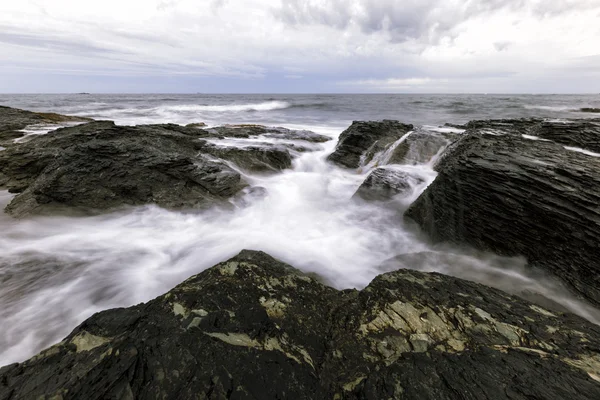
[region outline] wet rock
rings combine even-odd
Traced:
[[[565,282],[580,295],[596,304],[600,304],[600,251],[597,244],[600,240],[600,158],[565,149],[563,145],[551,141],[529,140],[521,135],[545,130],[546,122],[516,120],[512,129],[509,121],[495,122],[491,126],[483,121],[469,124],[472,128],[446,150],[436,167],[439,173],[436,179],[406,212],[407,216],[416,221],[434,241],[447,241],[469,245],[479,249],[492,251],[502,255],[524,255],[531,265],[550,272]]]
[[[383,151],[389,146],[414,128],[413,126],[390,120],[382,121],[354,121],[350,127],[341,134],[335,151],[328,158],[328,160],[340,166],[348,168],[357,168],[370,162],[376,154]]]
[[[439,399],[472,398],[491,399],[562,398],[597,399],[600,395],[600,329],[576,316],[551,312],[491,288],[442,275],[403,270],[379,276],[364,291],[336,291],[261,252],[244,251],[237,256],[183,282],[168,293],[143,305],[99,312],[81,324],[66,339],[25,362],[0,368],[0,399],[36,398],[243,399],[386,399],[390,398]]]
[[[404,171],[390,168],[377,168],[370,174],[358,189],[353,197],[358,197],[368,201],[382,201],[389,200],[398,195],[410,193],[413,187],[424,182],[422,178]]]
[[[289,140],[298,140],[316,143],[323,143],[332,139],[329,137],[305,130],[293,130],[280,127],[269,127],[261,125],[245,124],[239,125],[227,125],[205,129],[210,136],[218,137],[239,138],[249,138],[259,136],[270,138]]]
[[[5,146],[9,144],[14,140],[24,136],[22,130],[31,125],[42,124],[58,124],[65,123],[88,122],[92,119],[86,118],[69,116],[52,113],[41,113],[0,106],[0,144]]]
[[[247,185],[238,173],[221,161],[210,159],[199,152],[206,143],[200,139],[201,130],[173,125],[150,125],[133,127],[117,126],[111,122],[100,121],[68,128],[63,128],[12,147],[0,153],[0,173],[8,177],[7,188],[13,193],[19,193],[6,208],[7,212],[17,217],[64,210],[90,212],[144,204],[156,204],[162,207],[180,209],[204,207],[221,203]]]
[[[545,121],[533,127],[530,131],[531,135],[536,136],[569,146],[576,147],[596,152],[600,152],[600,120],[565,120],[563,121]]]
[[[232,147],[213,145],[207,145],[202,148],[203,152],[225,160],[231,161],[242,169],[251,172],[271,172],[284,170],[292,167],[292,157],[287,149],[277,146],[272,145],[256,146]]]
[[[415,131],[408,136],[405,140],[396,147],[392,153],[390,158],[386,164],[427,164],[452,140],[441,134],[424,131]]]
[[[207,127],[207,124],[203,122],[199,122],[197,123],[191,123],[186,125],[186,127],[197,128],[202,128]]]
[[[579,112],[594,113],[600,113],[600,108],[584,107],[585,108],[580,108]]]

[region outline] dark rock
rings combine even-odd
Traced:
[[[268,127],[260,125],[244,124],[240,125],[227,125],[205,129],[211,136],[219,137],[240,138],[249,138],[257,136],[261,136],[271,138],[290,140],[298,140],[316,143],[323,143],[332,139],[329,137],[305,130],[294,130],[278,127]]]
[[[551,312],[491,288],[442,275],[403,270],[379,276],[364,291],[336,291],[261,252],[243,251],[240,255],[191,278],[159,298],[130,308],[102,311],[82,323],[65,340],[25,362],[0,368],[0,398],[153,399],[382,399],[395,398],[426,399],[542,399],[557,398],[600,399],[600,328],[574,315]]]
[[[191,123],[186,125],[186,127],[197,128],[203,128],[207,126],[207,124],[203,122],[198,122],[200,123]]]
[[[531,265],[552,273],[561,279],[582,296],[596,304],[600,303],[600,208],[600,159],[565,149],[562,145],[549,141],[529,140],[520,136],[541,125],[538,123],[528,123],[518,120],[511,131],[509,122],[502,123],[505,134],[484,134],[491,129],[484,123],[472,124],[482,128],[471,129],[447,149],[436,167],[439,173],[436,179],[407,211],[406,215],[416,221],[434,241],[446,241],[467,244],[481,250],[490,250],[502,255],[524,255]]]
[[[0,106],[0,144],[5,146],[9,144],[14,140],[24,136],[24,133],[20,131],[31,125],[40,124],[55,124],[81,122],[88,122],[93,120],[88,118],[76,117],[63,115],[52,113],[41,113],[22,110],[8,107]]]
[[[281,171],[292,167],[292,157],[287,149],[276,146],[256,146],[234,147],[211,145],[207,145],[202,148],[203,152],[232,162],[244,170],[251,172],[266,172]]]
[[[582,108],[578,111],[582,112],[593,113],[600,113],[600,108],[596,108],[586,107],[584,108]]]
[[[400,170],[387,168],[377,168],[370,174],[358,189],[354,195],[368,201],[382,201],[389,200],[397,195],[409,193],[414,186],[424,182],[423,179],[415,175]]]
[[[530,130],[530,134],[536,136],[569,146],[581,148],[596,152],[600,152],[600,121],[589,120],[567,120],[563,121],[545,121],[535,126]]]
[[[424,131],[416,131],[412,133],[401,143],[394,149],[386,164],[424,164],[430,162],[451,140],[441,134]]]
[[[397,121],[387,120],[378,122],[374,121],[354,121],[350,127],[341,134],[335,151],[328,158],[328,160],[340,166],[348,168],[356,168],[369,163],[376,154],[382,151],[413,129],[413,125],[403,124]]]
[[[223,201],[247,185],[238,173],[222,162],[209,159],[198,152],[206,143],[199,138],[203,132],[195,128],[186,128],[175,125],[151,125],[132,127],[117,126],[110,122],[93,122],[75,127],[63,128],[12,147],[0,153],[0,173],[8,177],[7,188],[14,193],[19,193],[7,207],[6,211],[15,216],[23,216],[35,213],[43,213],[67,208],[86,212],[111,209],[129,205],[155,204],[168,208],[193,208],[209,206]]]

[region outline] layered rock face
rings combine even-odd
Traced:
[[[0,399],[44,398],[118,399],[199,398],[216,399],[446,399],[465,398],[494,399],[569,398],[596,399],[600,397],[600,329],[578,317],[551,312],[491,288],[442,275],[403,270],[378,276],[365,290],[336,291],[261,252],[244,251],[237,256],[191,278],[164,295],[145,304],[97,313],[79,326],[65,340],[25,362],[0,368]]]
[[[370,201],[382,201],[389,200],[395,196],[409,193],[414,186],[424,181],[419,177],[400,170],[385,168],[377,168],[368,176],[355,193],[354,197],[358,197]]]
[[[351,126],[340,135],[339,141],[335,151],[328,158],[328,160],[340,166],[348,168],[357,168],[365,164],[369,163],[375,154],[382,151],[390,145],[412,130],[413,126],[390,120],[382,121],[354,121]]]
[[[591,150],[596,149],[598,138],[598,123],[591,121],[547,122],[539,120],[505,120],[501,121],[476,121],[468,124],[468,131],[448,148],[436,168],[439,173],[438,177],[408,210],[406,215],[417,222],[435,241],[448,241],[465,244],[504,255],[524,255],[532,265],[554,273],[582,296],[596,304],[600,303],[600,182],[600,158],[565,148],[564,144]]]
[[[172,124],[128,126],[118,126],[109,121],[99,121],[73,127],[59,129],[48,134],[38,136],[0,152],[0,186],[18,194],[5,210],[16,217],[60,211],[81,212],[95,212],[129,206],[153,204],[172,209],[201,208],[221,204],[247,186],[238,169],[251,172],[273,172],[291,167],[293,157],[286,146],[267,143],[238,147],[217,144],[221,138],[280,138],[308,143],[320,143],[329,138],[309,132],[257,126],[229,126],[204,130]]]
[[[30,125],[43,124],[54,124],[67,123],[88,122],[92,120],[87,118],[68,116],[52,113],[41,113],[0,106],[0,145],[3,146],[9,145],[13,140],[24,136],[23,129]]]

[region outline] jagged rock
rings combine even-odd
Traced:
[[[57,124],[69,122],[88,122],[93,120],[88,118],[76,117],[63,115],[52,113],[41,113],[0,106],[0,144],[5,146],[9,144],[14,140],[24,136],[24,133],[20,131],[28,126],[38,124]]]
[[[581,148],[596,152],[600,152],[600,120],[566,120],[564,121],[545,121],[533,127],[530,131],[531,135],[536,136],[569,146]]]
[[[354,195],[368,201],[382,201],[389,200],[397,195],[410,192],[413,187],[425,181],[422,178],[401,170],[386,168],[378,168],[371,172],[358,189]]]
[[[467,244],[482,250],[490,250],[503,255],[524,255],[531,265],[552,273],[561,279],[582,296],[596,304],[600,304],[600,207],[600,158],[565,149],[562,145],[550,141],[530,140],[521,136],[540,126],[541,122],[517,120],[512,128],[509,121],[499,123],[495,120],[492,128],[483,121],[468,124],[472,127],[446,150],[436,167],[439,173],[436,179],[405,213],[418,223],[434,241],[447,241]]]
[[[203,128],[207,126],[207,124],[203,122],[199,122],[197,123],[191,123],[186,125],[186,127],[197,128]]]
[[[262,125],[242,124],[240,125],[227,125],[205,129],[210,136],[236,138],[250,138],[256,136],[261,136],[271,138],[293,140],[299,140],[316,143],[323,143],[332,139],[329,137],[305,130],[292,130],[280,127],[267,127]]]
[[[287,149],[272,145],[236,147],[232,147],[212,145],[207,145],[202,148],[203,152],[232,162],[244,170],[252,172],[266,172],[281,171],[292,167],[292,157]]]
[[[412,133],[401,143],[394,149],[389,160],[387,160],[387,164],[424,164],[430,162],[434,156],[436,156],[440,150],[447,146],[450,140],[441,134],[423,131],[416,131]]]
[[[261,252],[244,251],[237,256],[183,282],[168,293],[142,305],[100,312],[79,325],[65,340],[25,362],[0,368],[0,398],[154,399],[163,398],[192,399],[386,399],[391,398],[434,399],[476,398],[481,399],[569,398],[592,399],[600,398],[600,328],[574,315],[554,313],[494,289],[447,276],[402,270],[378,276],[364,291],[332,289]]]
[[[413,125],[404,124],[397,121],[387,120],[382,121],[354,121],[350,127],[341,134],[335,151],[328,158],[328,160],[340,166],[348,168],[356,168],[371,161],[374,155],[383,150],[413,129]]]
[[[175,125],[150,125],[133,127],[117,126],[111,122],[94,122],[83,125],[61,129],[14,146],[0,153],[0,173],[8,177],[7,188],[14,193],[19,193],[5,209],[15,217],[64,209],[86,211],[108,210],[128,205],[155,204],[168,208],[192,208],[209,206],[223,201],[247,185],[238,173],[222,162],[209,159],[198,152],[206,144],[194,133],[203,131],[193,128],[186,128]]]

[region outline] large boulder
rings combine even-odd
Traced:
[[[447,241],[469,245],[482,250],[490,250],[502,255],[524,255],[531,265],[555,274],[582,296],[596,304],[600,304],[600,191],[600,158],[567,149],[562,145],[548,140],[536,140],[532,133],[537,132],[555,139],[556,133],[551,133],[553,125],[562,131],[564,126],[533,120],[516,120],[513,125],[508,121],[480,121],[469,124],[470,129],[447,149],[436,167],[439,174],[435,180],[407,211],[406,215],[417,222],[435,241]]]
[[[424,182],[422,178],[416,175],[397,169],[380,167],[371,172],[365,180],[357,190],[353,197],[358,197],[368,201],[384,201],[389,200],[398,195],[409,194],[415,186]]]
[[[377,153],[382,152],[391,145],[413,129],[413,125],[404,124],[397,121],[389,120],[382,121],[354,121],[351,126],[340,135],[336,149],[328,158],[328,160],[340,166],[348,168],[358,168],[369,163]]]
[[[174,125],[139,126],[135,127],[116,126],[113,122],[94,122],[74,127],[60,129],[12,147],[0,153],[0,173],[9,179],[5,184],[11,192],[18,194],[5,210],[16,217],[64,209],[86,211],[107,210],[129,205],[155,204],[168,208],[193,208],[209,206],[227,199],[247,185],[238,173],[221,161],[206,157],[198,152],[206,143],[200,138],[202,130]]]
[[[463,398],[496,399],[600,398],[600,328],[574,315],[554,313],[494,289],[447,276],[402,270],[379,276],[364,290],[337,291],[261,252],[246,251],[184,282],[169,292],[145,304],[101,312],[86,320],[61,342],[27,361],[0,368],[0,399],[42,398],[87,399],[198,399],[448,399]]]
[[[269,145],[253,145],[240,147],[230,146],[221,146],[212,144],[208,144],[202,148],[202,153],[210,154],[216,157],[227,160],[232,162],[242,169],[251,172],[271,172],[284,170],[292,167],[292,157],[289,151],[285,148],[281,146]]]
[[[9,145],[12,141],[26,135],[21,131],[30,125],[47,124],[52,125],[57,124],[88,122],[92,120],[88,118],[68,116],[52,113],[44,113],[34,112],[18,109],[2,106],[0,106],[0,145],[4,146]]]

